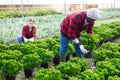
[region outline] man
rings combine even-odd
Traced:
[[[34,25],[34,20],[29,20],[28,24],[24,26],[23,27],[22,32],[22,36],[19,36],[17,39],[19,43],[28,42],[29,41],[34,42],[34,41],[36,38],[36,27]]]
[[[61,32],[60,37],[60,61],[64,62],[65,60],[65,56],[68,46],[69,40],[72,40],[74,43],[75,52],[77,56],[81,56],[82,53],[86,54],[87,52],[87,51],[82,44],[78,39],[80,37],[80,33],[84,30],[86,30],[87,33],[91,34],[93,33],[92,29],[95,21],[98,19],[99,15],[99,11],[95,8],[92,8],[87,11],[89,12],[83,11],[79,12],[75,12],[71,14],[70,14],[66,17],[64,19],[60,25],[60,34]]]

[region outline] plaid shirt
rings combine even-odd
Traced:
[[[89,33],[92,34],[93,33],[92,30],[94,24],[93,22],[90,26],[89,24],[85,25],[84,26],[86,18],[86,13],[88,12],[83,11],[81,12],[76,12],[72,14],[71,14],[64,18],[64,19],[60,25],[60,30],[62,34],[63,35],[68,38],[68,39],[73,40],[80,37],[80,33],[84,30],[86,30],[88,34]]]
[[[28,25],[24,25],[26,26],[23,26],[22,33],[22,39],[24,37],[29,39],[30,38],[34,37],[35,39],[36,37],[36,29],[33,25],[31,32]]]

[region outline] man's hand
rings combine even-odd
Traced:
[[[81,50],[84,54],[88,53],[88,51],[83,47],[85,46],[81,45],[79,46]]]

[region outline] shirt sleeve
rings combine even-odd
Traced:
[[[92,31],[94,23],[92,25],[88,26],[87,33],[89,34],[93,34],[93,29]]]

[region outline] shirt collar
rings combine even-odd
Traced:
[[[88,23],[86,18],[85,20],[85,24],[89,24],[89,21]]]
[[[89,24],[87,21],[87,19],[85,19],[84,26]]]

